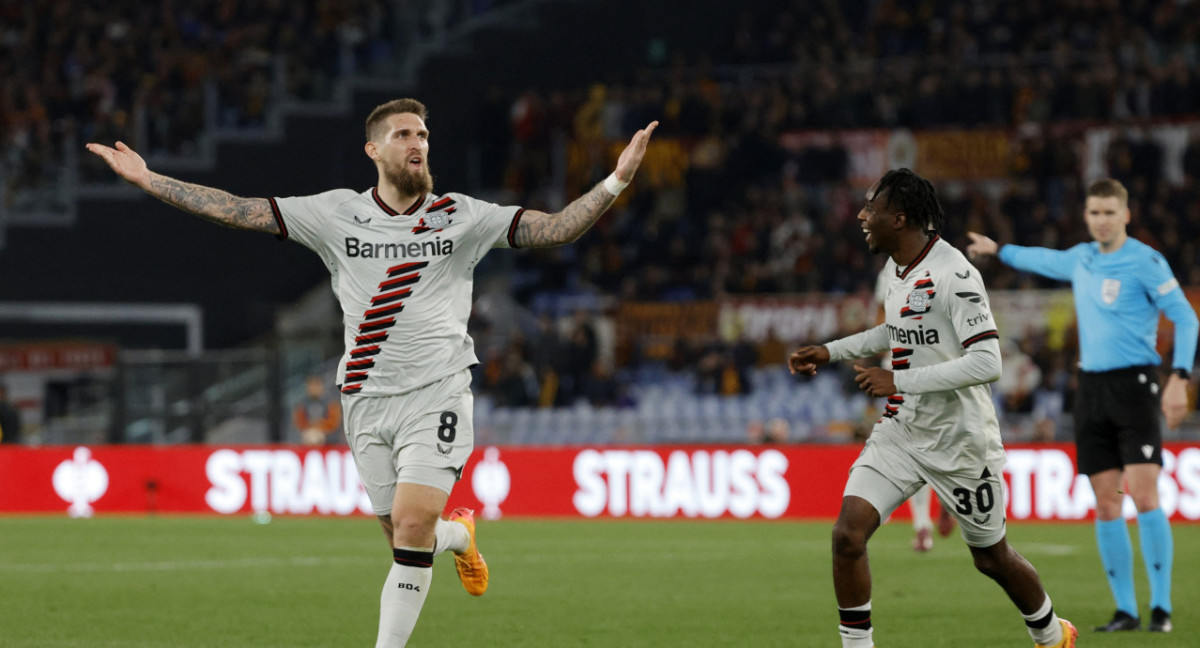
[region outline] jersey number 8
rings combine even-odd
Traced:
[[[452,443],[456,436],[456,426],[458,419],[457,415],[451,411],[444,411],[440,417],[440,425],[437,431],[437,435],[440,440],[446,443]]]

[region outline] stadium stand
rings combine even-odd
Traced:
[[[569,248],[491,256],[486,292],[512,295],[505,319],[477,312],[473,325],[484,362],[476,379],[493,438],[520,443],[743,439],[756,423],[783,417],[793,440],[845,440],[872,408],[841,376],[805,383],[782,374],[780,357],[748,357],[737,335],[682,350],[673,361],[617,352],[609,334],[615,303],[684,302],[756,295],[869,295],[878,269],[860,254],[855,150],[838,134],[887,131],[1000,133],[1007,146],[997,174],[939,182],[950,221],[947,239],[960,242],[967,228],[995,232],[1002,241],[1063,247],[1080,240],[1075,212],[1085,178],[1107,172],[1131,187],[1132,234],[1163,251],[1183,284],[1200,287],[1200,67],[1194,36],[1200,29],[1200,6],[1165,1],[1077,4],[949,0],[921,3],[754,0],[729,17],[728,9],[690,12],[668,30],[669,3],[637,3],[644,20],[628,24],[629,2],[362,2],[331,5],[186,3],[175,21],[161,21],[163,6],[136,13],[118,1],[69,12],[64,2],[1,3],[0,117],[5,199],[0,211],[0,275],[23,278],[0,287],[0,301],[196,302],[204,308],[207,343],[220,349],[269,339],[280,308],[324,283],[323,268],[307,251],[190,222],[132,195],[76,152],[84,140],[126,138],[152,154],[152,163],[243,194],[284,195],[371,182],[357,146],[358,117],[381,100],[410,89],[430,104],[438,184],[534,208],[553,204],[600,179],[607,169],[606,148],[649,119],[661,119],[660,150],[628,197],[586,237]],[[1021,395],[997,394],[1007,413],[1026,420],[1010,433],[1032,439],[1037,422],[1069,410],[1071,347],[1032,333],[1017,340],[1041,381]],[[99,329],[126,347],[178,346],[178,333]],[[997,266],[988,269],[990,290],[1047,288],[1047,283]],[[70,334],[71,327],[17,322],[8,336],[21,339]],[[569,352],[576,328],[597,328],[591,351]],[[71,282],[85,264],[110,269],[109,281]],[[552,329],[538,328],[539,315],[558,323],[557,358],[544,351]],[[33,276],[51,248],[64,260],[59,272]],[[285,370],[289,400],[312,363]],[[214,248],[238,265],[201,272]],[[615,53],[605,42],[617,30],[634,46]],[[136,259],[123,250],[97,241],[138,240]],[[455,55],[463,48],[494,53],[484,62]],[[570,47],[579,56],[547,60],[554,48]],[[235,276],[242,294],[232,297],[221,283]],[[580,440],[568,432],[586,428],[595,441]],[[728,366],[738,387],[720,383]],[[523,38],[535,24],[542,38]],[[71,230],[28,225],[62,223]]]

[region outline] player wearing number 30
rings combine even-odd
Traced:
[[[1006,542],[1001,476],[1005,458],[989,385],[1002,374],[998,336],[980,274],[959,251],[938,236],[945,218],[931,183],[907,169],[891,170],[867,192],[866,203],[858,215],[870,252],[887,254],[883,325],[822,345],[801,347],[788,358],[791,372],[812,375],[818,366],[832,361],[873,356],[891,350],[890,368],[855,366],[859,387],[873,397],[887,397],[884,415],[875,426],[859,459],[853,464],[844,491],[841,511],[833,529],[833,570],[843,648],[870,648],[874,645],[871,618],[871,582],[866,543],[885,518],[926,483],[952,508],[978,570],[997,581],[1016,605],[1036,646],[1074,647],[1078,631],[1068,621],[1058,618],[1034,568]]]
[[[463,585],[473,595],[483,594],[488,585],[488,567],[476,548],[473,512],[457,508],[447,521],[440,516],[473,448],[472,401],[469,368],[478,362],[466,326],[471,307],[473,270],[490,248],[550,247],[575,241],[596,222],[635,175],[657,121],[637,132],[619,157],[613,174],[556,214],[499,206],[459,194],[435,195],[428,161],[429,145],[425,106],[414,99],[399,99],[378,106],[367,119],[365,153],[377,165],[378,184],[365,192],[338,189],[311,196],[284,198],[246,198],[152,173],[140,156],[120,141],[112,148],[92,142],[86,146],[126,180],[162,201],[219,224],[291,238],[318,253],[328,269],[343,313],[345,349],[338,371],[346,433],[360,476],[391,547],[394,560],[381,595],[377,648],[407,645],[431,584],[433,557],[450,549]]]

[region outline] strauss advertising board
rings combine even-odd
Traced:
[[[859,446],[771,446],[537,447],[485,447],[476,451],[452,497],[450,506],[471,506],[491,520],[505,516],[535,517],[831,519],[837,515],[846,472],[859,453]],[[358,480],[351,454],[344,448],[166,446],[0,448],[0,513],[54,513],[78,516],[112,513],[201,513],[227,515],[265,512],[288,515],[372,515],[370,504]],[[1090,517],[1095,499],[1085,476],[1076,474],[1073,445],[1051,444],[1009,446],[1005,472],[1007,513],[1011,520],[1078,520]],[[1200,444],[1166,444],[1160,490],[1163,509],[1175,520],[1200,520]],[[1133,503],[1126,498],[1126,514],[1134,515]],[[909,515],[903,506],[896,517]]]

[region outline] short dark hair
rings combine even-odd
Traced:
[[[424,104],[413,98],[402,98],[387,102],[376,107],[366,119],[365,130],[367,141],[373,141],[375,137],[379,135],[378,131],[379,127],[389,117],[394,114],[411,113],[415,114],[423,120],[427,120],[427,110]]]
[[[1109,178],[1104,178],[1095,181],[1089,185],[1086,193],[1086,197],[1097,197],[1101,198],[1116,197],[1122,205],[1128,205],[1128,191],[1120,181]]]
[[[940,234],[945,222],[945,214],[938,200],[936,191],[929,181],[907,168],[889,170],[879,181],[875,194],[877,196],[882,192],[887,191],[885,207],[897,206],[897,211],[904,212],[911,223],[918,225],[925,231]]]

